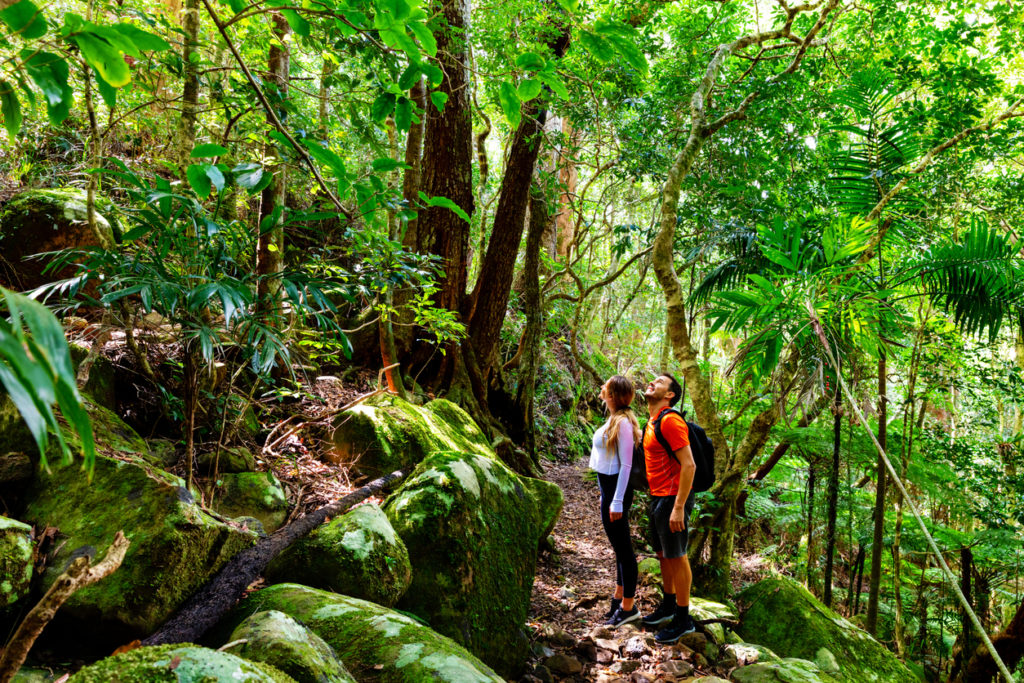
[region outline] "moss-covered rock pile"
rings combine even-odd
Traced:
[[[33,543],[31,537],[31,527],[15,520],[0,516],[0,613],[29,594],[33,570]]]
[[[563,504],[560,488],[550,483],[520,476],[492,456],[450,451],[430,454],[386,502],[385,511],[408,548],[413,568],[413,584],[398,605],[420,616],[437,631],[461,643],[504,676],[512,675],[525,659],[528,643],[522,629],[526,620],[540,541],[549,534]]]
[[[58,528],[57,548],[43,581],[47,586],[65,569],[70,560],[79,555],[102,556],[117,531],[122,529],[132,543],[121,567],[112,575],[75,593],[61,610],[63,615],[105,627],[104,632],[112,639],[148,634],[161,624],[175,609],[237,552],[254,542],[255,536],[217,521],[202,510],[181,479],[138,460],[130,461],[98,456],[91,483],[79,466],[53,467],[50,473],[39,473],[28,491],[29,503],[22,517],[41,528],[49,526]]]
[[[739,634],[747,641],[764,645],[783,657],[796,658],[813,661],[826,669],[835,667],[835,661],[843,664],[829,673],[837,680],[849,683],[916,683],[917,679],[895,656],[871,636],[823,605],[801,585],[789,578],[780,576],[763,580],[743,590],[736,598],[743,609]]]
[[[254,613],[270,610],[283,612],[310,629],[332,647],[346,667],[359,680],[372,680],[387,683],[447,682],[452,683],[498,683],[502,680],[486,665],[457,643],[441,635],[403,614],[370,602],[294,584],[278,584],[258,592],[242,601],[228,621],[240,622]]]
[[[288,502],[280,481],[270,472],[239,472],[220,475],[220,485],[214,503],[215,510],[228,517],[250,516],[258,520],[266,532],[270,533],[282,526],[288,515]]]
[[[270,610],[256,613],[244,620],[231,635],[230,640],[234,644],[223,650],[249,660],[268,664],[289,675],[299,683],[356,683],[354,679],[337,656],[333,648],[314,633],[284,613],[276,610]]]
[[[295,543],[271,563],[264,574],[270,581],[298,583],[368,600],[389,607],[395,605],[409,586],[412,575],[409,555],[403,541],[395,532],[389,520],[380,507],[374,504],[366,504],[358,507],[320,527]]]
[[[493,454],[490,444],[470,416],[453,403],[442,399],[433,400],[421,407],[391,396],[377,396],[341,414],[334,424],[332,457],[337,462],[351,463],[358,471],[367,476],[378,476],[395,470],[414,466],[430,453],[445,450],[452,450],[464,453]]]
[[[269,665],[245,660],[231,654],[187,644],[140,648],[104,659],[80,670],[69,679],[69,683],[294,683],[294,679]]]

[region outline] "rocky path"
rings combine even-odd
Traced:
[[[613,630],[600,625],[614,586],[614,557],[600,522],[597,483],[586,476],[586,464],[581,458],[578,462],[548,465],[547,478],[561,486],[565,496],[564,510],[553,534],[555,551],[543,554],[539,563],[533,591],[530,621],[534,639],[531,669],[522,681],[600,681],[604,683],[701,680],[707,683],[722,679],[713,676],[722,669],[717,664],[719,647],[702,633],[690,634],[681,644],[664,647],[654,642],[653,633],[643,631],[631,624]],[[642,571],[638,596],[641,613],[653,609],[660,596],[656,575]],[[638,550],[638,560],[649,556],[641,546]],[[634,531],[634,539],[642,538]]]

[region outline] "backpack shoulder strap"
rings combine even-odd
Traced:
[[[654,421],[654,430],[655,436],[659,443],[665,451],[669,458],[676,459],[675,454],[663,433],[661,429],[661,421],[667,414],[672,413],[682,417],[681,413],[670,407],[669,409],[662,412]]]

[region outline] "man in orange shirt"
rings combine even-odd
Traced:
[[[688,427],[682,416],[672,409],[681,397],[681,387],[674,377],[664,374],[651,381],[644,394],[648,405],[651,427],[645,430],[643,443],[648,482],[651,490],[651,500],[648,511],[652,543],[660,562],[664,588],[663,602],[653,613],[643,618],[644,625],[653,626],[668,623],[654,636],[657,642],[666,644],[678,641],[681,636],[696,630],[688,611],[692,576],[687,554],[688,544],[688,520],[694,504],[692,488],[696,467],[689,443]],[[668,452],[655,435],[654,422],[660,419],[660,433],[672,452]]]

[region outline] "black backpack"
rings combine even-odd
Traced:
[[[714,459],[714,447],[703,428],[691,421],[687,421],[691,451],[696,465],[696,470],[692,487],[695,492],[708,491],[715,482]],[[630,474],[630,488],[645,490],[649,487],[646,474],[646,467],[643,444],[643,436],[634,447],[633,459]],[[673,454],[672,449],[661,432],[660,423],[664,416],[670,412],[676,413],[685,419],[685,414],[670,408],[659,415],[655,420],[649,421],[645,426],[643,435],[646,435],[646,429],[653,422],[654,435],[666,453]]]

